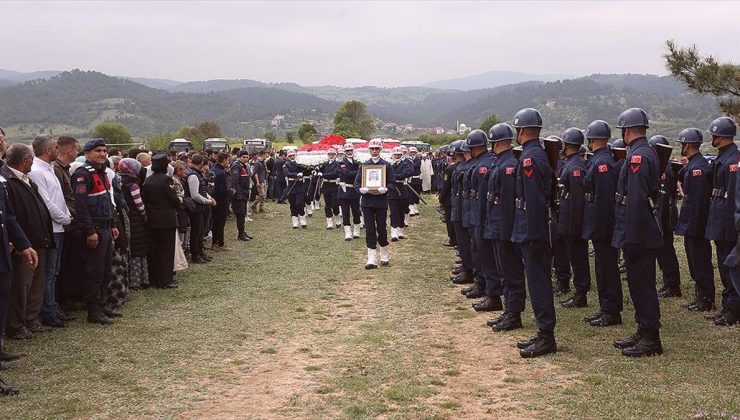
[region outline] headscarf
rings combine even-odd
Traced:
[[[125,158],[120,161],[119,166],[119,172],[122,176],[127,175],[132,176],[138,179],[141,168],[141,163],[135,159],[131,158]]]

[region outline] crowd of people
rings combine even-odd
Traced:
[[[585,131],[572,126],[558,136],[541,139],[542,117],[536,109],[526,108],[515,114],[512,127],[503,123],[494,125],[488,133],[475,129],[465,138],[442,148],[443,158],[437,162],[437,172],[443,174],[438,187],[449,239],[445,245],[457,248],[458,259],[449,279],[456,284],[472,284],[460,291],[468,298],[483,298],[472,305],[476,311],[502,311],[487,323],[495,333],[521,328],[527,285],[538,331],[532,338],[517,342],[521,357],[530,358],[556,352],[555,332],[556,320],[554,294],[565,295],[560,303],[563,308],[585,308],[591,284],[589,240],[592,245],[599,309],[583,321],[596,328],[622,324],[623,301],[620,268],[626,276],[630,297],[635,309],[636,333],[612,343],[625,356],[652,356],[664,352],[659,333],[661,322],[659,298],[681,297],[679,265],[673,235],[683,236],[684,250],[696,294],[682,306],[691,311],[710,312],[704,316],[718,327],[740,323],[740,266],[738,236],[740,228],[740,193],[736,193],[740,153],[734,141],[737,131],[736,123],[726,116],[713,120],[706,131],[688,127],[678,135],[681,160],[671,161],[672,146],[665,136],[657,135],[647,138],[649,123],[647,114],[637,107],[624,111],[617,120],[623,138],[612,141],[612,129],[606,121],[594,120]],[[715,286],[712,259],[712,241],[722,287],[720,312],[715,311]],[[707,135],[717,155],[709,161],[699,150]],[[656,284],[656,261],[663,274],[663,285],[659,290]]]
[[[69,324],[78,310],[86,311],[87,323],[110,324],[123,315],[122,309],[134,290],[149,288],[177,289],[176,273],[188,268],[189,264],[206,264],[214,259],[204,250],[204,241],[212,252],[229,251],[224,235],[225,224],[231,212],[236,222],[237,240],[246,241],[253,239],[245,229],[249,208],[254,213],[263,212],[269,181],[266,161],[272,158],[265,152],[251,153],[237,149],[231,152],[153,152],[140,148],[123,151],[106,145],[104,139],[92,139],[82,145],[73,137],[36,136],[30,146],[19,142],[8,146],[4,131],[0,128],[0,229],[2,253],[0,260],[0,370],[8,369],[6,363],[21,358],[6,349],[6,339],[26,340]],[[0,379],[0,394],[17,394],[19,390]]]

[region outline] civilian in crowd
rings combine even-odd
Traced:
[[[128,217],[130,224],[129,253],[129,284],[132,289],[138,289],[149,286],[150,282],[149,275],[148,259],[150,251],[150,239],[146,221],[147,216],[146,207],[142,197],[139,182],[139,174],[141,170],[141,163],[135,159],[127,158],[121,161],[119,174],[121,178],[121,185],[125,204],[128,209]]]
[[[230,169],[231,179],[231,189],[233,190],[232,207],[236,221],[238,235],[238,239],[244,241],[248,241],[253,238],[246,233],[245,227],[247,212],[247,207],[251,186],[251,180],[250,167],[248,164],[249,155],[247,151],[239,151],[237,160],[232,164]]]
[[[57,297],[62,306],[74,308],[74,301],[81,302],[82,298],[80,282],[79,265],[75,263],[74,247],[63,245],[57,285]],[[78,142],[74,137],[62,136],[57,139],[58,152],[57,159],[52,163],[55,174],[60,183],[65,202],[73,220],[74,218],[74,195],[71,186],[71,164],[76,161],[78,150]],[[64,242],[69,244],[72,239],[69,224],[65,229]]]
[[[0,129],[0,160],[4,158],[6,152],[8,147],[5,136],[5,132],[1,127]]]
[[[192,157],[189,171],[186,177],[185,193],[186,197],[191,198],[194,203],[194,210],[190,212],[190,247],[192,262],[198,264],[206,263],[212,260],[212,257],[206,255],[203,250],[203,232],[204,222],[203,217],[209,206],[216,206],[216,201],[210,197],[207,191],[207,182],[203,170],[208,168],[208,162],[201,154],[194,154]]]
[[[213,211],[213,229],[212,250],[219,251],[226,251],[231,249],[225,246],[224,235],[224,231],[228,210],[228,203],[230,192],[228,174],[228,167],[229,155],[226,153],[219,153],[216,158],[217,162],[214,166],[213,171],[215,175],[214,182],[214,197],[217,203]]]
[[[35,185],[28,176],[33,163],[33,153],[27,145],[17,143],[8,148],[5,165],[0,169],[0,173],[7,181],[8,198],[15,212],[19,224],[38,255],[38,264],[35,268],[23,263],[24,256],[16,254],[13,259],[14,267],[10,311],[7,322],[7,334],[14,339],[33,339],[33,334],[48,331],[52,328],[42,325],[40,313],[44,298],[46,271],[46,257],[48,249],[55,247],[51,216]]]
[[[188,212],[194,210],[194,203],[192,199],[185,196],[185,190],[183,185],[188,169],[187,164],[181,161],[177,161],[172,163],[173,169],[173,185],[177,195],[183,206],[177,207],[178,227],[178,233],[183,250],[185,254],[190,254],[189,243],[189,232],[190,222]]]
[[[264,153],[260,152],[256,156],[254,163],[254,180],[256,192],[256,197],[251,206],[252,213],[264,213],[264,204],[267,192],[267,169],[263,161],[264,159]]]
[[[151,175],[151,157],[148,152],[141,152],[136,155],[135,159],[141,164],[141,170],[139,180],[140,183],[143,183],[146,178]]]

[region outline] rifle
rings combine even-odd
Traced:
[[[405,184],[405,185],[409,191],[413,193],[423,204],[427,205],[428,203],[412,188],[411,188],[409,184]]]
[[[665,174],[668,165],[670,161],[670,157],[673,149],[672,146],[659,143],[657,143],[654,147],[659,160],[659,178],[662,179]],[[653,199],[649,196],[649,201],[651,204],[653,215],[660,231],[662,236],[663,230],[661,216],[659,213],[659,203],[653,203]],[[659,192],[661,195],[665,194],[665,188],[663,182]],[[659,196],[658,200],[660,200]]]
[[[550,248],[554,251],[556,237],[556,228],[555,224],[557,212],[557,198],[556,200],[558,189],[557,172],[557,163],[559,159],[561,150],[561,143],[555,139],[543,139],[543,146],[547,155],[548,161],[553,172],[553,175],[551,185],[549,209],[547,216],[548,230],[548,237]]]
[[[278,201],[280,202],[284,202],[284,201],[289,195],[292,190],[298,182],[298,179],[296,178],[288,189],[285,190],[281,196]]]

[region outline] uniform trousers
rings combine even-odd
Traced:
[[[388,208],[364,207],[363,205],[362,210],[366,232],[366,242],[367,248],[376,249],[378,244],[382,247],[388,246],[387,221]]]
[[[212,245],[224,246],[225,243],[224,232],[226,221],[228,214],[228,200],[225,198],[221,200],[217,200],[217,205],[213,209]]]
[[[148,265],[149,269],[149,280],[157,287],[165,287],[173,283],[175,244],[175,232],[178,228],[154,228],[149,231],[151,242],[151,248]]]
[[[550,267],[552,259],[550,253],[546,240],[540,240],[530,241],[517,244],[523,257],[526,276],[531,302],[537,325],[541,331],[550,332],[554,331],[556,320],[553,298],[553,292],[550,274]]]
[[[716,252],[717,256],[717,264],[719,268],[720,278],[723,286],[722,297],[722,308],[734,311],[740,311],[740,299],[733,285],[731,277],[731,268],[723,264],[729,254],[735,246],[735,242],[725,241],[715,241]]]
[[[416,194],[409,192],[409,197],[408,199],[410,204],[418,204],[421,202],[420,201]],[[422,187],[421,183],[415,184],[417,183],[412,183],[408,185],[411,188],[419,195],[420,195],[422,191]]]
[[[305,202],[304,204],[305,197],[305,193],[291,193],[288,197],[288,201],[289,203],[291,216],[305,216]]]
[[[110,274],[110,269],[112,261],[113,247],[112,233],[110,228],[97,228],[98,240],[98,246],[94,249],[90,249],[86,244],[86,237],[81,237],[78,239],[82,249],[81,257],[82,269],[81,274],[84,280],[84,299],[88,307],[89,311],[99,310],[101,301],[102,291],[106,289],[108,285]]]
[[[623,309],[623,295],[621,282],[618,265],[618,250],[611,246],[611,239],[606,240],[592,240],[595,253],[595,272],[600,308],[601,311],[611,314],[619,314]]]
[[[664,226],[663,241],[663,246],[658,250],[657,257],[658,264],[663,274],[663,283],[664,287],[674,289],[680,289],[680,270],[676,252],[674,245],[674,233],[670,226]]]
[[[484,279],[485,293],[487,297],[500,297],[502,294],[502,281],[500,272],[497,264],[497,260],[491,240],[483,238],[483,233],[484,227],[480,226],[474,226],[474,238],[478,252],[479,268],[479,276]]]
[[[584,295],[590,290],[591,280],[591,275],[588,252],[588,241],[584,239],[579,235],[560,235],[566,245],[568,262],[572,268],[573,274],[573,282],[576,293]]]
[[[232,201],[232,210],[234,214],[236,221],[237,230],[239,235],[245,234],[245,225],[247,210],[247,199],[238,199],[234,198]]]
[[[464,272],[472,275],[473,273],[474,266],[472,258],[471,239],[467,228],[464,228],[462,222],[456,222],[453,222],[455,229],[458,247],[458,252],[462,261],[462,268]]]
[[[711,261],[712,255],[711,242],[703,237],[693,236],[684,236],[684,244],[690,275],[695,283],[695,292],[697,300],[713,303],[715,302],[715,295],[714,272]]]
[[[34,269],[28,266],[20,254],[13,256],[13,279],[11,289],[11,303],[7,321],[7,329],[11,335],[21,328],[41,324],[40,314],[43,302],[46,273],[45,269],[47,250],[40,248],[35,250],[38,255],[38,266]]]
[[[390,214],[390,224],[392,228],[404,228],[404,210],[405,199],[388,199]]]
[[[360,204],[359,199],[343,199],[338,199],[339,206],[341,210],[343,221],[343,226],[360,225],[361,221]]]
[[[481,260],[480,253],[478,248],[478,244],[475,238],[476,236],[474,226],[469,227],[465,228],[467,230],[470,244],[470,251],[472,268],[474,276],[474,281],[481,289],[485,289],[485,279],[482,275],[481,270]]]
[[[444,219],[448,237],[450,245],[457,246],[457,240],[455,232],[454,224],[450,220],[451,206],[444,206]]]
[[[623,250],[626,266],[626,271],[630,295],[635,309],[635,320],[639,328],[645,330],[657,330],[661,327],[659,302],[656,287],[656,261],[657,249],[636,249],[628,248]]]
[[[339,214],[339,205],[337,196],[337,192],[335,188],[331,190],[323,193],[325,205],[324,212],[325,210],[325,217],[330,218]]]
[[[553,268],[556,279],[566,284],[570,281],[571,275],[571,268],[567,248],[567,244],[562,235],[557,235],[556,246],[553,255]]]
[[[520,314],[524,310],[526,301],[525,272],[521,251],[517,245],[507,240],[494,240],[494,247],[497,257],[497,262],[503,278],[503,294],[507,312]]]

